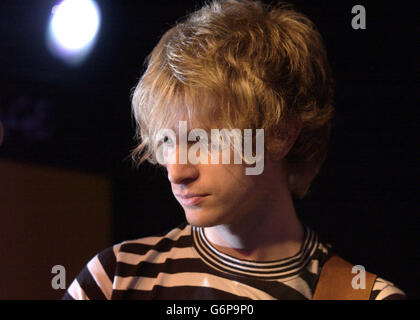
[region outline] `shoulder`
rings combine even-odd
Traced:
[[[125,241],[121,243],[114,246],[114,253],[117,259],[131,253],[142,257],[146,255],[151,251],[156,251],[163,252],[168,250],[175,245],[182,246],[183,239],[190,236],[191,230],[191,226],[186,223],[182,223],[182,224],[173,229],[169,231],[159,235],[140,238],[132,240]]]
[[[361,265],[357,265],[346,260],[339,256],[331,250],[330,250],[320,265],[318,276],[319,276],[316,288],[317,300],[321,295],[325,300],[325,297],[341,297],[337,299],[341,299],[386,300],[403,300],[407,298],[404,292],[391,282],[380,277],[375,274],[370,272]]]
[[[116,244],[96,254],[85,266],[71,284],[63,297],[66,300],[108,300],[112,298],[114,278],[117,274],[119,266],[124,265],[137,266],[140,262],[148,260],[156,256],[155,251],[163,252],[168,251],[174,244],[179,242],[182,247],[182,237],[188,234],[190,226],[184,223],[179,226],[161,235],[145,237],[126,241]]]
[[[324,271],[327,262],[333,257],[338,257],[338,265],[336,262],[328,267],[330,273],[327,278],[329,283],[333,283],[334,289],[330,291],[333,292],[342,285],[338,285],[337,280],[337,276],[351,282],[357,274],[358,267],[364,267],[360,264],[354,263],[354,261],[349,261],[344,257],[341,256],[330,243],[321,237],[315,232],[312,229],[311,231],[317,238],[316,245],[317,251],[316,249],[312,255],[311,264],[309,264],[310,271],[314,274],[316,274],[316,278],[312,282],[312,287],[313,293],[317,289],[321,275]],[[370,294],[368,293],[369,300],[403,300],[407,299],[406,294],[396,285],[392,282],[383,278],[379,275],[371,273],[369,269],[366,270],[362,269],[366,272],[366,276],[371,276],[370,286],[371,286]],[[348,275],[343,276],[343,272]]]
[[[403,300],[407,299],[406,294],[400,289],[391,282],[384,279],[380,277],[377,277],[374,283],[371,294],[370,299],[371,300]]]
[[[116,264],[116,257],[118,249],[118,244],[102,251],[93,257],[85,266],[73,281],[66,292],[62,299],[67,300],[103,300],[110,299],[112,292],[112,278],[113,280]]]

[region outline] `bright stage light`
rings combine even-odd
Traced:
[[[76,64],[82,61],[90,51],[95,41],[100,25],[100,14],[99,9],[95,2],[91,0],[64,0],[53,8],[48,33],[48,46],[52,53],[62,58],[67,62],[71,64]]]

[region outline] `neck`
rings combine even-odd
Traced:
[[[219,225],[205,228],[204,231],[207,238],[214,247],[222,252],[237,258],[242,259],[263,261],[278,260],[292,256],[298,252],[301,246],[304,232],[301,224],[297,218],[290,192],[286,188],[282,188],[276,192],[271,193],[273,196],[264,199],[258,209],[247,213],[240,222]]]

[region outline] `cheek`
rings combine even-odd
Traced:
[[[245,174],[244,167],[240,165],[226,165],[226,167],[220,167],[215,170],[209,174],[209,180],[210,178],[214,187],[214,191],[224,200],[235,200],[233,199],[242,200],[245,198],[250,196],[255,188],[255,184],[253,180],[252,176],[246,176]]]

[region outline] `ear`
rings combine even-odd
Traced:
[[[287,153],[288,153],[295,143],[297,139],[300,134],[302,127],[302,126],[301,122],[295,122],[293,126],[291,126],[289,131],[288,144],[287,142],[288,148]]]
[[[293,146],[297,139],[300,133],[302,128],[302,124],[298,121],[289,127],[288,136],[285,147],[284,148],[280,153],[273,155],[272,156],[273,159],[279,161],[286,157],[290,150]]]

